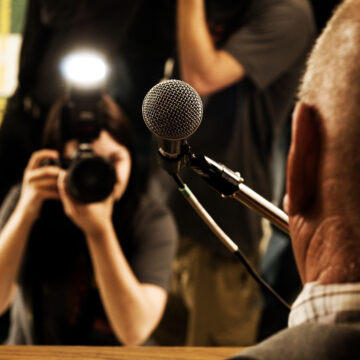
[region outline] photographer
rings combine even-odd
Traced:
[[[64,99],[57,101],[50,111],[44,131],[44,149],[33,153],[25,170],[22,183],[11,190],[2,207],[0,214],[0,273],[0,311],[4,312],[11,304],[11,323],[8,344],[63,344],[90,345],[142,344],[147,340],[161,318],[167,297],[166,291],[170,274],[170,268],[176,245],[176,230],[174,222],[168,211],[153,200],[138,196],[131,167],[134,162],[134,154],[129,126],[124,115],[111,98],[105,95],[100,100],[101,129],[99,135],[91,144],[94,153],[110,162],[116,172],[116,182],[110,195],[102,201],[92,202],[78,202],[69,195],[68,170],[56,165],[44,165],[44,159],[58,161],[64,158],[71,158],[78,149],[78,140],[71,134],[62,132]]]

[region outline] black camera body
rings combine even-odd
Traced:
[[[76,201],[82,203],[89,203],[101,201],[105,199],[112,193],[116,180],[116,173],[112,164],[106,159],[96,154],[91,147],[91,142],[98,138],[101,128],[100,103],[101,95],[97,92],[76,93],[74,90],[62,109],[61,118],[61,129],[62,137],[65,143],[69,139],[74,139],[78,141],[78,147],[75,155],[70,158],[61,158],[57,161],[52,160],[48,160],[41,165],[56,165],[68,170],[68,173],[65,180],[66,191]]]
[[[112,193],[116,179],[116,173],[114,167],[104,158],[97,155],[90,149],[79,148],[75,156],[70,163],[68,170],[68,174],[66,178],[66,189],[69,195],[77,201],[84,203],[89,203],[101,201],[107,198]]]
[[[112,193],[114,185],[116,181],[116,173],[114,167],[104,158],[95,154],[91,148],[92,147],[85,147],[83,143],[78,149],[75,155],[71,158],[60,158],[59,160],[47,159],[41,163],[42,166],[47,166],[49,165],[58,166],[69,171],[68,172],[65,181],[66,192],[76,201],[82,203],[89,203],[101,201],[107,198]]]

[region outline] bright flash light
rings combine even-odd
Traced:
[[[88,51],[84,52],[73,53],[65,57],[60,66],[61,67],[61,71],[66,80],[75,85],[82,87],[91,87],[99,85],[103,83],[107,75],[108,71],[107,65],[102,57],[98,53]]]

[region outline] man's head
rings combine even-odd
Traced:
[[[290,228],[295,256],[303,282],[318,281],[323,283],[336,282],[360,281],[360,223],[358,216],[360,209],[360,152],[358,148],[360,133],[360,0],[347,0],[342,3],[336,11],[318,40],[310,56],[299,94],[299,101],[293,116],[292,142],[288,162],[286,210],[290,217]]]

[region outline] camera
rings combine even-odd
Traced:
[[[106,159],[95,154],[89,146],[82,144],[81,143],[75,155],[71,158],[60,158],[59,160],[47,159],[42,162],[40,166],[58,166],[69,171],[65,180],[65,188],[67,193],[75,200],[81,203],[89,203],[101,201],[107,198],[112,193],[114,185],[116,181],[116,175],[114,167]]]
[[[68,171],[65,181],[65,188],[67,193],[76,201],[82,203],[89,203],[101,201],[105,199],[112,193],[116,180],[116,173],[112,164],[106,159],[98,155],[92,150],[91,143],[93,140],[97,139],[101,130],[100,102],[101,96],[98,94],[87,93],[85,97],[84,94],[78,95],[72,92],[72,96],[68,98],[61,111],[61,136],[64,143],[68,140],[73,139],[78,141],[77,149],[74,156],[67,158],[62,157],[58,160],[47,159],[41,163],[42,166],[51,165],[59,166]]]
[[[100,102],[101,96],[97,91],[93,92],[90,91],[78,93],[74,91],[62,110],[62,131],[65,137],[69,139],[76,139],[78,142],[78,147],[76,153],[67,163],[63,161],[63,166],[67,166],[68,172],[65,182],[68,194],[77,201],[83,203],[88,203],[102,201],[110,195],[116,181],[116,175],[115,170],[112,164],[104,158],[95,154],[91,147],[91,142],[98,138],[101,129]]]
[[[75,200],[81,203],[89,203],[101,201],[107,198],[112,193],[116,179],[116,173],[114,168],[111,163],[104,158],[95,154],[91,148],[84,144],[80,144],[75,155],[71,158],[61,158],[57,160],[51,159],[46,159],[42,161],[41,166],[58,166],[68,171],[65,181],[65,188],[67,193]]]
[[[71,197],[79,202],[86,203],[96,202],[104,200],[112,193],[114,185],[116,181],[116,175],[114,167],[106,159],[95,154],[92,149],[85,144],[80,144],[80,145],[74,157],[72,158],[68,167],[68,173],[65,182],[66,191]]]

